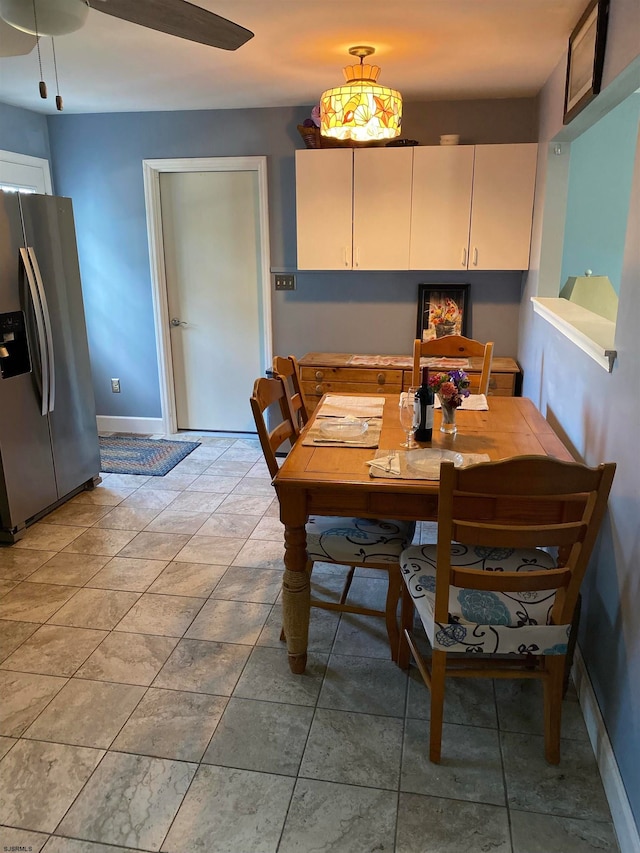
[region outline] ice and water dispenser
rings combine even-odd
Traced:
[[[25,316],[22,310],[0,314],[0,376],[2,380],[30,372],[31,367],[26,329]]]

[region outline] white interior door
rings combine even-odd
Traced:
[[[261,310],[262,271],[258,179],[256,171],[215,171],[167,172],[160,174],[160,195],[168,310],[177,423],[178,429],[229,431],[255,431],[248,402],[255,378],[264,373]]]

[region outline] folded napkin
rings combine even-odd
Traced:
[[[382,417],[385,399],[384,397],[370,396],[351,396],[327,395],[318,412],[316,417],[339,417],[352,416],[361,418]]]
[[[414,471],[408,471],[406,463],[406,455],[404,451],[398,451],[378,450],[375,458],[366,463],[369,467],[369,473],[371,477],[387,478],[394,479],[431,480],[438,479],[428,475],[422,475]],[[482,453],[462,453],[463,461],[461,468],[480,463],[490,461],[489,455]]]
[[[489,408],[486,396],[482,394],[476,395],[472,394],[463,399],[462,405],[457,408],[459,409],[471,411],[487,411]],[[441,403],[439,398],[436,394],[434,404],[434,409],[441,409]]]

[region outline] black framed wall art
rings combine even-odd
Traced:
[[[469,308],[469,294],[470,284],[418,284],[418,313],[416,337],[424,341],[449,335],[467,335]]]
[[[563,124],[568,124],[600,91],[604,61],[609,4],[610,0],[591,0],[570,36],[568,51]]]

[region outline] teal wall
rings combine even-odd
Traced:
[[[47,116],[24,109],[0,103],[0,149],[26,155],[50,160],[50,154]]]
[[[564,284],[569,276],[583,276],[586,269],[591,269],[594,275],[608,276],[617,294],[620,294],[620,281],[631,186],[636,139],[640,114],[640,94],[636,93],[628,98],[580,136],[571,144],[567,211],[560,287]]]

